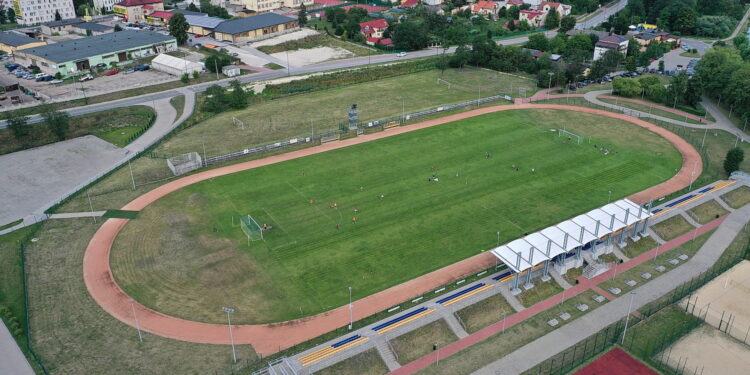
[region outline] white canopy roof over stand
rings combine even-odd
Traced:
[[[551,226],[493,249],[491,253],[499,259],[515,272],[519,273],[585,244],[645,219],[651,215],[647,210],[626,199],[609,204],[553,226]],[[599,221],[599,232],[596,236],[597,221]]]

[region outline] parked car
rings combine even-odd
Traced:
[[[399,52],[397,55],[397,57],[405,57],[407,55],[406,52]]]
[[[146,64],[145,64],[134,67],[134,70],[139,71],[145,71],[150,69],[150,65]]]
[[[135,69],[131,68],[128,69],[124,71],[123,70],[123,74],[130,74],[135,72]]]
[[[104,75],[109,76],[115,75],[119,73],[119,70],[115,69],[113,69],[104,73]]]
[[[107,64],[103,63],[98,63],[100,64],[96,64],[95,67],[98,68],[103,69],[107,67]]]
[[[83,82],[85,81],[92,80],[94,79],[92,75],[91,74],[87,74],[79,78],[79,82]]]
[[[234,56],[235,56],[235,57],[239,55],[237,52],[233,52],[229,55]]]
[[[54,79],[50,81],[50,84],[58,84],[64,82],[63,80],[58,79]]]
[[[10,64],[6,66],[6,69],[10,72],[11,72],[18,68],[20,66],[17,64]]]
[[[35,74],[35,78],[39,78],[43,77],[47,75],[46,73],[37,73],[39,74]]]

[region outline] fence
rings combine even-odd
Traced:
[[[255,154],[307,143],[313,143],[317,140],[323,141],[329,141],[334,137],[340,136],[349,132],[347,125],[342,123],[337,130],[332,130],[327,132],[302,136],[261,146],[253,147],[223,155],[207,157],[204,158],[204,166],[225,162],[234,159]],[[395,123],[402,125],[406,121],[432,115],[441,112],[453,110],[473,106],[477,106],[502,99],[512,101],[512,97],[505,95],[497,95],[488,97],[455,104],[436,107],[426,110],[394,117],[378,120],[366,122],[360,122],[356,125],[359,131],[368,128],[378,127],[382,130],[389,128]]]
[[[649,364],[666,374],[678,374],[669,364],[669,356],[664,358],[664,350],[690,331],[699,326],[703,321],[697,318],[692,320],[689,324],[681,325],[666,335],[661,335],[655,339],[638,340],[637,330],[629,330],[623,341],[624,320],[620,320],[612,325],[581,341],[572,347],[528,370],[523,374],[530,375],[536,374],[541,375],[565,374],[577,368],[593,358],[598,356],[613,345],[621,343],[623,347]],[[640,309],[640,315],[629,317],[630,327],[635,328],[640,324],[663,309],[676,303],[689,296],[695,291],[748,256],[750,247],[750,243],[745,241],[741,251],[721,259],[705,272],[676,288],[672,292]],[[723,327],[727,327],[727,316],[723,320]],[[687,310],[690,305],[686,305],[683,309]]]

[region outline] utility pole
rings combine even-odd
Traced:
[[[353,323],[352,306],[352,287],[350,286],[348,287],[349,293],[349,313],[350,321],[348,327],[349,330],[353,329],[352,328]]]
[[[237,361],[236,352],[234,344],[232,328],[230,314],[235,312],[235,310],[231,308],[226,307],[222,307],[221,310],[227,313],[228,323],[229,332],[230,336],[230,340],[232,348],[233,359],[235,364]]]
[[[136,326],[138,333],[140,343],[141,342],[143,342],[142,335],[140,328],[139,322],[137,318],[136,313],[134,306],[135,300],[131,298],[130,300],[131,304],[131,307]]]
[[[628,327],[629,319],[631,313],[634,297],[636,293],[634,292],[630,292],[631,297],[630,300],[628,310],[626,317],[626,320],[624,328],[623,333],[621,344],[624,344],[624,341],[626,336],[626,332]]]

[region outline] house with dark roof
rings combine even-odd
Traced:
[[[606,37],[602,38],[595,44],[595,48],[593,58],[594,62],[595,61],[601,58],[607,51],[611,50],[615,50],[619,52],[624,55],[626,55],[629,42],[628,38],[618,35],[613,34]]]
[[[24,65],[38,65],[43,72],[54,76],[58,72],[64,76],[85,72],[98,64],[103,64],[107,65],[127,63],[137,58],[155,55],[166,52],[177,50],[177,43],[174,37],[150,31],[136,31],[126,30],[46,45],[18,50],[15,54],[17,59],[23,59],[27,60]]]
[[[85,22],[82,18],[71,18],[62,20],[48,22],[43,24],[41,28],[44,35],[50,36],[55,33],[72,32],[75,25]]]
[[[0,50],[1,50],[7,53],[14,53],[15,50],[19,49],[35,47],[42,46],[46,44],[46,42],[23,35],[12,32],[0,32]]]
[[[202,16],[186,15],[185,18],[190,27],[189,26],[188,32],[197,35],[204,36],[208,35],[212,35],[217,26],[227,20],[220,18],[214,17]]]
[[[77,24],[73,26],[74,32],[85,35],[89,36],[98,35],[109,33],[114,31],[114,27],[96,23],[88,22],[84,22]]]
[[[266,36],[275,34],[292,29],[299,28],[299,24],[297,19],[280,15],[275,13],[264,13],[257,16],[224,21],[214,28],[214,38],[221,41],[237,42],[254,40]]]
[[[123,0],[113,6],[113,13],[124,21],[135,23],[141,23],[146,22],[146,16],[147,16],[156,11],[164,11],[163,0]]]

